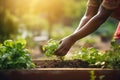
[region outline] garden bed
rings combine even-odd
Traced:
[[[0,80],[91,80],[89,79],[96,80],[120,80],[120,70],[105,69],[99,68],[90,68],[86,67],[88,64],[88,63],[80,61],[81,60],[76,60],[72,62],[73,61],[68,61],[64,62],[63,63],[60,61],[56,60],[44,60],[46,61],[42,60],[43,61],[39,60],[34,60],[35,65],[36,64],[38,68],[37,68],[30,70],[1,70],[0,73]],[[54,63],[56,65],[58,62],[59,64],[58,66],[53,66]],[[79,68],[77,62],[79,62],[79,66],[81,63],[81,65]],[[60,64],[64,65],[63,64],[64,63],[65,65],[63,66],[59,66],[61,65]],[[78,66],[70,66],[71,65],[77,65]],[[68,67],[69,65],[70,67],[69,69]],[[85,68],[82,68],[80,67],[84,67]],[[58,67],[63,67],[61,68]],[[93,79],[94,77],[95,79]],[[47,66],[48,65],[50,66]],[[50,68],[51,67],[53,68]],[[72,68],[73,67],[75,68]],[[95,77],[96,75],[96,78]],[[103,79],[100,79],[101,78]]]
[[[33,61],[35,64],[37,69],[38,68],[101,68],[101,66],[95,65],[89,65],[89,63],[85,61],[83,61],[79,59],[74,59],[76,60],[63,60],[65,61],[59,60],[35,60]]]

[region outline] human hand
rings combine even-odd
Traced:
[[[66,55],[69,50],[74,43],[76,41],[72,41],[74,40],[69,36],[70,37],[67,37],[61,40],[60,42],[60,46],[58,47],[59,48],[55,50],[54,54],[58,56],[62,56]]]

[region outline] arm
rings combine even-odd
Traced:
[[[104,8],[104,7],[101,6],[97,14],[92,18],[80,29],[79,30],[78,32],[71,35],[69,36],[71,37],[73,42],[74,42],[90,34],[96,30],[98,28],[99,28],[100,25],[104,23],[109,16],[110,16],[113,11],[114,10],[109,10]]]
[[[113,11],[114,10],[110,10],[105,8],[101,6],[97,14],[93,17],[83,26],[81,27],[83,28],[79,28],[78,31],[70,35],[63,39],[58,49],[53,53],[56,53],[54,54],[58,56],[62,56],[66,55],[69,50],[74,43],[78,40],[88,35],[93,32],[98,28],[99,28],[100,25],[104,23],[109,16],[110,16]]]
[[[74,32],[75,33],[80,30],[80,28],[84,26],[97,12],[98,11],[98,7],[96,7],[88,6],[86,10],[85,14],[82,18],[78,27]]]

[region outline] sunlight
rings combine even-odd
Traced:
[[[57,0],[59,1],[54,0],[48,1],[50,0],[5,0],[5,1],[3,0],[2,3],[3,8],[9,10],[9,12],[13,15],[14,15],[20,19],[20,20],[25,21],[32,24],[35,23],[33,24],[39,23],[39,19],[44,18],[45,18],[51,22],[55,21],[60,18],[63,14],[64,9],[63,7],[63,3],[62,1],[64,0]]]
[[[12,11],[16,11],[17,12],[18,11],[22,13],[27,13],[25,12],[30,13],[31,13],[43,11],[48,11],[59,7],[60,6],[62,1],[60,0],[58,1],[54,0],[48,1],[50,0],[4,0],[6,1],[1,1],[2,3],[1,4],[5,6],[3,7],[6,7],[12,10]]]

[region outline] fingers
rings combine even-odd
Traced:
[[[53,53],[58,56],[62,56],[66,55],[69,50],[70,49],[67,49],[64,47],[61,46]]]
[[[58,56],[62,56],[62,48],[60,47],[53,53]]]
[[[61,51],[62,47],[62,40],[59,42],[60,46],[59,45],[58,49],[55,50],[54,53],[55,55],[60,56],[61,56],[62,49]]]
[[[62,39],[60,42],[60,47],[59,45],[58,49],[55,50],[54,54],[58,56],[62,56],[66,55],[69,50],[71,46],[64,41]]]

